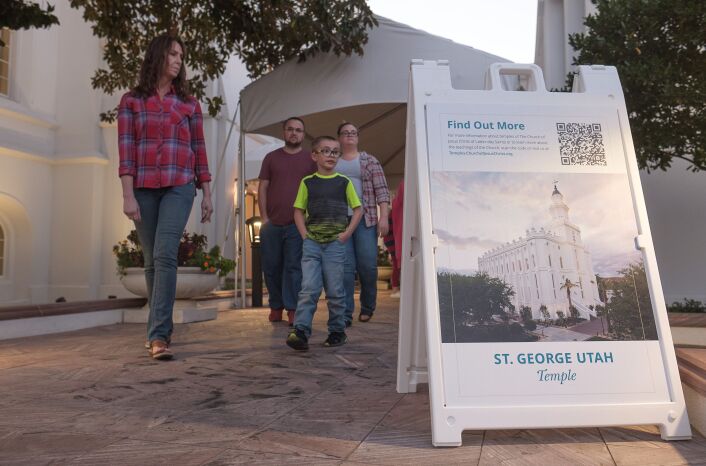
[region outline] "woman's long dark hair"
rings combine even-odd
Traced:
[[[174,41],[181,46],[184,57],[178,76],[171,81],[176,93],[181,99],[186,99],[189,95],[188,83],[186,77],[185,65],[186,49],[183,42],[179,37],[168,34],[163,34],[154,38],[148,46],[141,67],[139,77],[139,81],[133,92],[141,97],[146,98],[156,92],[159,80],[164,70],[167,56]]]

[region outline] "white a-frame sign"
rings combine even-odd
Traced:
[[[453,90],[447,61],[413,61],[411,71],[407,127],[402,278],[397,391],[413,393],[420,382],[429,384],[433,445],[460,446],[463,429],[534,428],[658,424],[664,439],[685,439],[691,436],[622,92],[616,69],[608,66],[581,66],[572,93],[546,92],[541,70],[534,65],[496,64],[489,68],[485,90]]]

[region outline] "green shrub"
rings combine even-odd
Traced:
[[[692,299],[684,298],[682,303],[677,301],[668,306],[668,312],[687,313],[702,313],[706,312],[706,306],[700,301]]]

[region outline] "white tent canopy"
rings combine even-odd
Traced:
[[[484,74],[490,64],[507,60],[378,16],[379,26],[370,30],[363,56],[338,57],[331,53],[317,55],[302,62],[292,59],[241,90],[241,128],[248,133],[257,133],[280,137],[282,133],[281,122],[289,116],[300,116],[305,120],[308,139],[324,134],[334,135],[338,125],[345,120],[355,123],[361,129],[360,148],[379,158],[391,185],[395,186],[403,174],[405,133],[409,67],[411,59],[449,60],[453,86],[459,89],[482,89],[484,85]]]
[[[484,75],[490,64],[507,60],[410,27],[378,16],[379,26],[370,30],[363,56],[338,57],[331,53],[320,54],[301,62],[293,58],[241,90],[241,131],[279,137],[283,134],[281,124],[289,116],[300,116],[305,122],[308,141],[319,135],[334,135],[339,124],[344,121],[354,122],[361,132],[360,148],[376,156],[381,163],[391,187],[395,187],[403,177],[409,66],[412,59],[449,60],[452,82],[456,89],[484,89]],[[244,241],[240,243],[240,306],[245,307],[245,268],[247,252]],[[259,164],[257,155],[245,152],[246,156],[240,160],[240,172],[247,177],[252,176],[254,165],[247,160],[251,158]],[[245,219],[241,216],[238,222],[240,239],[245,235]],[[239,205],[244,205],[244,191],[239,183]],[[244,138],[241,133],[241,155]]]

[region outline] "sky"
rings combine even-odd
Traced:
[[[634,237],[637,231],[627,176],[622,174],[549,173],[435,172],[432,178],[432,206],[434,229],[439,238],[437,267],[470,274],[477,270],[479,256],[496,247],[524,236],[528,228],[548,227],[551,220],[549,211],[554,180],[558,181],[557,186],[569,208],[569,220],[580,228],[583,242],[591,253],[595,273],[605,276],[617,276],[617,271],[640,258],[634,246]],[[474,186],[470,193],[468,186]]]
[[[425,31],[519,63],[534,63],[537,5],[537,0],[366,0],[374,13]]]

